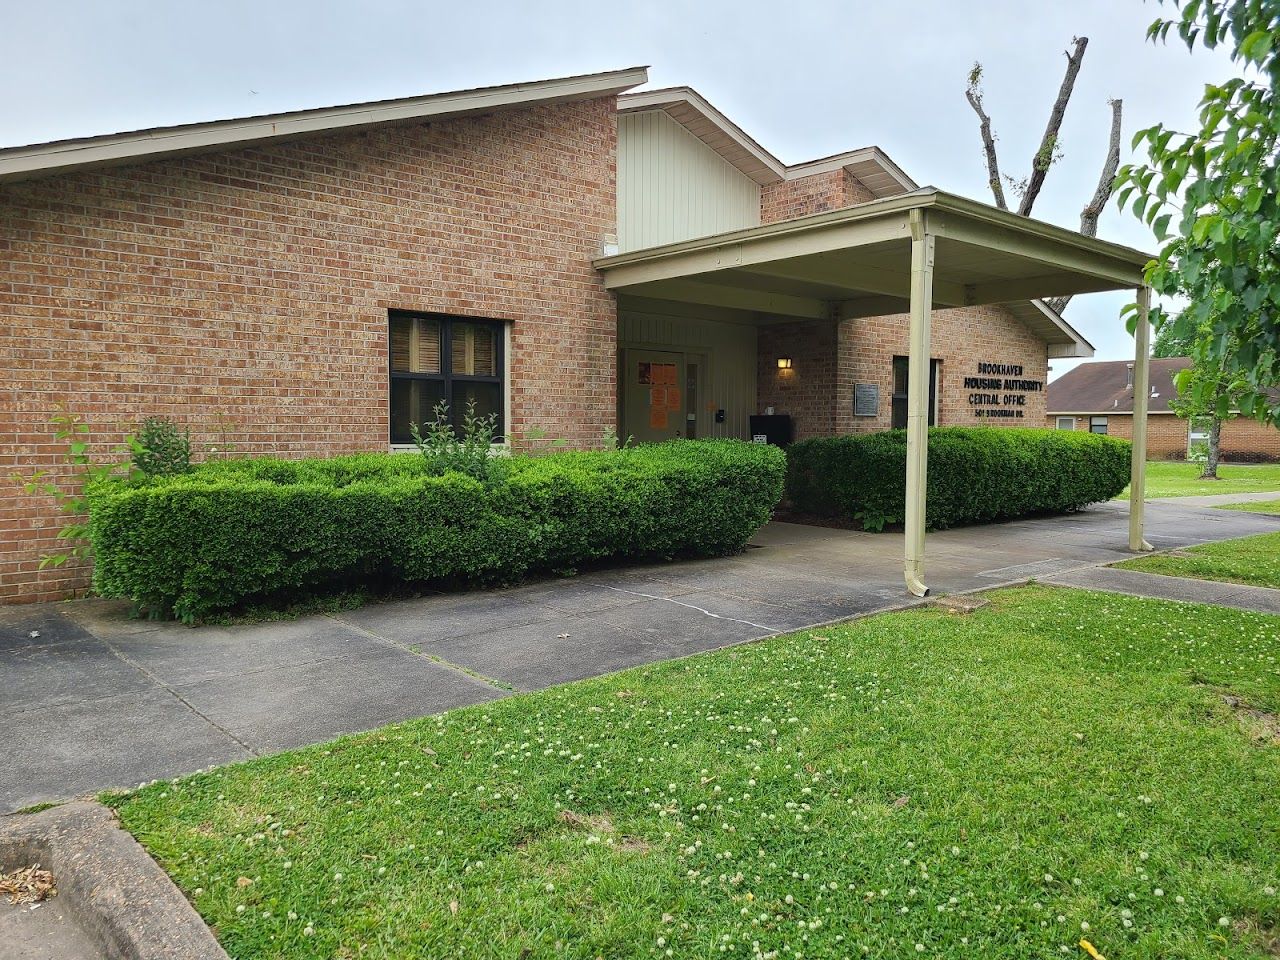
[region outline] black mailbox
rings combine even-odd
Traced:
[[[783,414],[775,415],[753,415],[749,417],[750,432],[754,441],[763,435],[765,442],[781,447],[787,447],[793,440],[793,425],[791,416]]]

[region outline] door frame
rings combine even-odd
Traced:
[[[697,386],[698,406],[694,411],[697,437],[702,438],[710,436],[709,416],[704,408],[707,393],[709,353],[702,349],[691,350],[679,345],[645,341],[627,341],[618,345],[617,377],[615,386],[617,413],[617,435],[622,442],[627,439],[626,429],[625,382],[628,366],[628,356],[631,351],[672,353],[682,355],[685,371],[691,361],[698,364]],[[681,436],[687,436],[687,426],[681,430]],[[687,397],[687,387],[682,382],[681,387]]]

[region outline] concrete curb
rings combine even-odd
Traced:
[[[59,899],[84,932],[109,960],[229,960],[226,954],[190,903],[138,842],[118,825],[112,812],[95,802],[77,801],[34,814],[0,817],[0,873],[38,862],[56,876]]]

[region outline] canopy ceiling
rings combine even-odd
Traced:
[[[1017,306],[1020,317],[1049,344],[1052,355],[1081,355],[1076,346],[1089,344],[1045,305],[1028,303],[1039,298],[1140,287],[1150,255],[927,187],[903,196],[870,202],[831,212],[627,253],[594,261],[611,290],[652,298],[748,310],[764,314],[815,319],[842,319],[908,312],[912,221],[920,221],[937,238],[933,288],[934,307],[942,308],[1000,303]]]

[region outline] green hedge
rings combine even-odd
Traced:
[[[738,551],[769,517],[783,490],[786,457],[776,447],[722,441],[681,441],[608,452],[563,452],[540,457],[512,457],[500,481],[486,486],[463,474],[428,475],[418,454],[368,454],[320,460],[249,459],[207,463],[189,474],[138,482],[108,481],[89,490],[95,588],[103,596],[129,598],[155,612],[190,622],[259,598],[279,598],[359,583],[444,581],[465,584],[511,582],[532,571],[562,571],[609,558],[662,558],[680,555],[721,555]]]
[[[934,428],[929,431],[926,522],[933,528],[1074,510],[1114,497],[1128,484],[1130,465],[1130,443],[1113,437],[1047,429],[987,428]],[[810,439],[793,444],[788,451],[787,495],[795,510],[819,516],[860,520],[866,529],[882,529],[885,524],[902,522],[905,513],[906,431],[896,430],[875,433]]]

